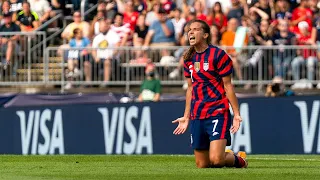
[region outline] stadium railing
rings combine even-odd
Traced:
[[[46,32],[0,32],[0,39],[2,40],[6,38],[18,35],[18,40],[11,40],[0,46],[0,86],[32,85],[41,85],[45,84],[45,80],[48,75],[48,68],[44,67],[49,63],[45,63],[45,59],[46,39]],[[7,58],[7,53],[11,54],[11,58]],[[12,48],[12,53],[9,53],[10,48]],[[5,61],[10,59],[9,64]]]
[[[237,85],[256,85],[261,86],[270,83],[275,76],[282,76],[284,84],[291,85],[299,81],[293,79],[292,63],[295,58],[301,55],[305,57],[311,55],[318,59],[318,47],[316,46],[249,46],[240,48],[230,47],[221,47],[232,56],[234,66],[233,83]],[[133,47],[107,48],[115,52],[111,65],[111,77],[107,84],[110,85],[118,85],[125,86],[128,92],[131,85],[139,85],[145,77],[145,67],[151,61],[156,67],[156,74],[163,85],[183,85],[184,81],[183,70],[183,66],[175,73],[171,73],[180,65],[179,61],[182,54],[189,47],[174,46],[176,47],[159,47],[139,48]],[[46,59],[45,63],[48,63],[43,67],[48,67],[47,76],[45,83],[59,85],[63,88],[67,83],[71,83],[75,85],[101,85],[104,81],[104,69],[102,63],[93,63],[94,59],[90,53],[95,50],[105,50],[106,48],[94,49],[96,48],[72,48],[62,49],[50,47],[46,49]],[[77,73],[69,73],[67,62],[71,58],[78,59]],[[314,65],[313,80],[307,82],[315,84],[319,83],[319,66],[318,61]],[[308,64],[299,65],[300,79],[307,78],[308,70]],[[85,81],[85,68],[89,61],[92,65],[91,69],[92,80]],[[89,55],[83,56],[79,56],[79,52],[85,50]],[[52,72],[59,72],[53,75]]]
[[[56,47],[46,47],[46,36],[44,32],[32,32],[28,33],[0,33],[1,37],[16,35],[21,36],[15,43],[10,65],[6,65],[4,61],[6,57],[6,51],[8,46],[2,44],[0,54],[1,61],[0,72],[0,86],[45,85],[61,85],[62,91],[67,83],[71,83],[74,85],[99,85],[104,84],[104,69],[102,63],[93,63],[94,61],[91,52],[95,50],[105,50],[106,48],[95,49],[95,48],[76,49],[74,48],[60,49]],[[235,73],[233,75],[233,83],[240,86],[249,84],[262,86],[271,82],[276,75],[282,76],[284,84],[291,85],[299,81],[294,79],[294,72],[292,68],[292,62],[300,55],[305,57],[310,56],[318,57],[318,46],[248,46],[239,48],[231,47],[222,47],[228,53],[233,56]],[[156,67],[156,75],[161,81],[163,85],[184,85],[183,67],[175,71],[178,73],[171,73],[180,65],[179,61],[182,54],[189,47],[174,46],[176,47],[151,47],[147,48],[125,47],[110,49],[115,52],[111,65],[111,77],[107,85],[113,86],[114,85],[126,87],[126,91],[130,91],[130,86],[135,85],[139,85],[145,77],[145,67],[151,61]],[[308,73],[312,72],[312,80],[307,82],[315,85],[320,81],[319,58],[315,64],[306,63],[299,65],[300,79],[308,79]],[[78,63],[77,72],[70,73],[68,69],[68,59],[77,59]],[[92,79],[86,81],[85,66],[92,63],[91,72]],[[84,56],[79,56],[79,52],[84,51],[89,54]],[[239,68],[235,68],[237,63]]]

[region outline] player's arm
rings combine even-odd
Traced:
[[[192,89],[192,82],[191,78],[187,78],[188,87],[186,93],[186,102],[185,107],[184,116],[173,121],[171,122],[174,123],[179,123],[178,127],[173,131],[173,134],[177,135],[182,134],[187,130],[189,122],[190,112],[191,107]]]
[[[192,89],[192,82],[191,78],[187,78],[188,87],[186,91],[186,101],[184,115],[183,117],[188,121],[189,121],[191,107],[192,91],[193,87]]]
[[[231,105],[233,112],[234,112],[234,116],[240,116],[238,101],[237,97],[236,97],[233,85],[231,82],[231,74],[228,75],[223,77],[222,78],[224,84],[224,88],[226,92],[226,95]]]

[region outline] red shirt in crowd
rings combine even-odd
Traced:
[[[297,8],[294,9],[292,13],[292,21],[294,21],[302,17],[302,16],[306,16],[305,20],[302,20],[307,22],[309,26],[309,32],[311,32],[312,28],[312,22],[313,12],[308,8],[305,9],[297,7]],[[299,31],[298,26],[296,25],[293,30],[294,32],[298,33]]]
[[[208,17],[206,20],[207,22],[210,26],[214,24],[218,27],[219,31],[220,29],[221,31],[222,27],[226,27],[227,25],[227,17],[223,15],[224,16],[219,17],[215,17],[213,18],[212,16],[208,16]]]
[[[297,34],[297,39],[298,45],[309,45],[307,44],[306,43],[310,38],[311,40],[311,34],[305,35],[304,35],[300,33]],[[302,48],[301,51],[301,56],[305,59],[306,59],[311,56],[317,57],[315,56],[317,56],[317,52],[315,50]]]
[[[128,12],[124,12],[123,16],[124,16],[123,20],[123,24],[128,23],[130,24],[130,28],[133,33],[136,25],[136,24],[139,14],[138,12],[133,12],[129,14]]]

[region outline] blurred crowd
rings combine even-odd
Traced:
[[[237,80],[245,80],[249,78],[243,73],[244,69],[255,69],[259,61],[263,60],[263,73],[271,75],[267,77],[277,77],[286,78],[290,70],[292,80],[302,80],[301,65],[307,68],[305,75],[308,80],[314,80],[317,75],[316,69],[319,57],[318,51],[314,49],[303,49],[293,50],[283,48],[287,45],[317,45],[320,40],[320,25],[319,0],[98,0],[96,12],[92,20],[82,19],[82,15],[79,10],[80,6],[80,0],[72,0],[74,7],[73,22],[67,25],[61,36],[67,43],[62,46],[82,48],[86,47],[101,48],[111,48],[124,46],[143,47],[141,51],[135,51],[131,63],[149,62],[150,60],[145,50],[153,46],[161,47],[188,46],[188,40],[186,34],[188,30],[187,22],[194,19],[200,19],[205,21],[211,26],[212,38],[211,44],[223,47],[240,47],[226,50],[233,60]],[[55,15],[58,10],[64,11],[65,0],[31,0],[24,2],[16,0],[2,1],[0,18],[2,26],[0,31],[14,30],[29,31],[35,29]],[[68,68],[71,76],[78,73],[79,57],[92,56],[93,60],[84,62],[85,79],[88,81],[92,80],[93,64],[100,63],[104,71],[103,75],[105,83],[110,81],[111,61],[117,55],[117,51],[113,50],[100,49],[89,52],[85,50],[69,52],[68,57]],[[161,51],[161,62],[182,62],[183,49],[178,49],[174,53],[167,51]],[[276,46],[273,51],[266,49],[256,49],[252,52],[241,50],[253,45]],[[182,66],[178,65],[168,76],[173,79],[181,74]],[[313,85],[307,84],[308,89]],[[253,74],[252,81],[256,78]],[[248,89],[251,84],[247,84]]]
[[[188,30],[186,25],[189,20],[200,19],[205,21],[211,26],[212,38],[212,44],[224,47],[239,47],[239,49],[227,49],[227,53],[231,56],[234,64],[236,77],[239,81],[248,79],[243,72],[246,67],[254,69],[262,58],[271,55],[263,63],[265,73],[271,74],[271,77],[287,77],[289,70],[294,81],[302,78],[300,74],[302,65],[307,68],[306,79],[315,80],[315,71],[318,60],[318,51],[310,49],[293,50],[282,48],[287,45],[316,45],[320,38],[319,0],[189,0],[106,0],[98,1],[97,12],[92,21],[87,22],[80,19],[81,15],[78,11],[73,14],[74,22],[68,25],[62,34],[62,38],[70,42],[70,47],[82,47],[91,46],[97,48],[127,46],[142,47],[146,49],[152,46],[162,47],[179,46],[188,46],[188,40],[186,34]],[[109,81],[110,58],[114,56],[114,52],[93,52],[92,54],[96,62],[104,61],[104,80]],[[166,51],[161,52],[161,61],[170,62],[182,62],[181,56],[184,50],[179,50],[174,53]],[[260,45],[277,47],[271,52],[264,49],[257,49],[248,56],[248,52],[241,49],[253,45]],[[144,51],[136,51],[132,62],[147,62],[149,59]],[[181,64],[168,75],[173,78],[181,74]],[[90,74],[90,62],[85,67]],[[79,32],[79,36],[75,32]]]

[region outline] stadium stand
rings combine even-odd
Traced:
[[[319,8],[320,4],[318,0],[98,0],[29,0],[31,13],[24,13],[25,8],[21,0],[2,1],[0,16],[1,26],[0,30],[1,42],[0,87],[7,87],[36,86],[72,91],[76,91],[79,87],[94,90],[104,82],[105,87],[111,88],[117,86],[129,91],[131,86],[139,86],[145,76],[145,65],[152,61],[155,65],[158,76],[164,88],[181,87],[184,83],[182,63],[182,55],[188,44],[186,22],[195,19],[205,20],[212,28],[212,45],[224,47],[233,60],[235,70],[234,82],[238,87],[248,91],[254,87],[261,91],[270,83],[274,77],[280,77],[285,85],[294,89],[320,89],[319,78],[319,57],[318,45],[320,41],[320,18]],[[111,55],[111,62],[99,61],[95,57],[95,51]],[[101,33],[108,38],[93,47],[91,46],[95,37]],[[110,68],[110,79],[106,82],[103,77],[106,68]],[[88,71],[85,67],[88,62],[92,63],[91,72],[92,78],[88,79]],[[108,25],[106,32],[101,32],[101,21],[106,21]],[[82,30],[82,36],[75,37],[73,33],[76,28]],[[20,28],[18,35],[14,36],[12,26]],[[107,35],[109,31],[114,31],[114,36]],[[34,27],[35,22],[39,23],[39,27]],[[7,21],[9,16],[12,23]],[[89,41],[90,45],[85,44]]]

